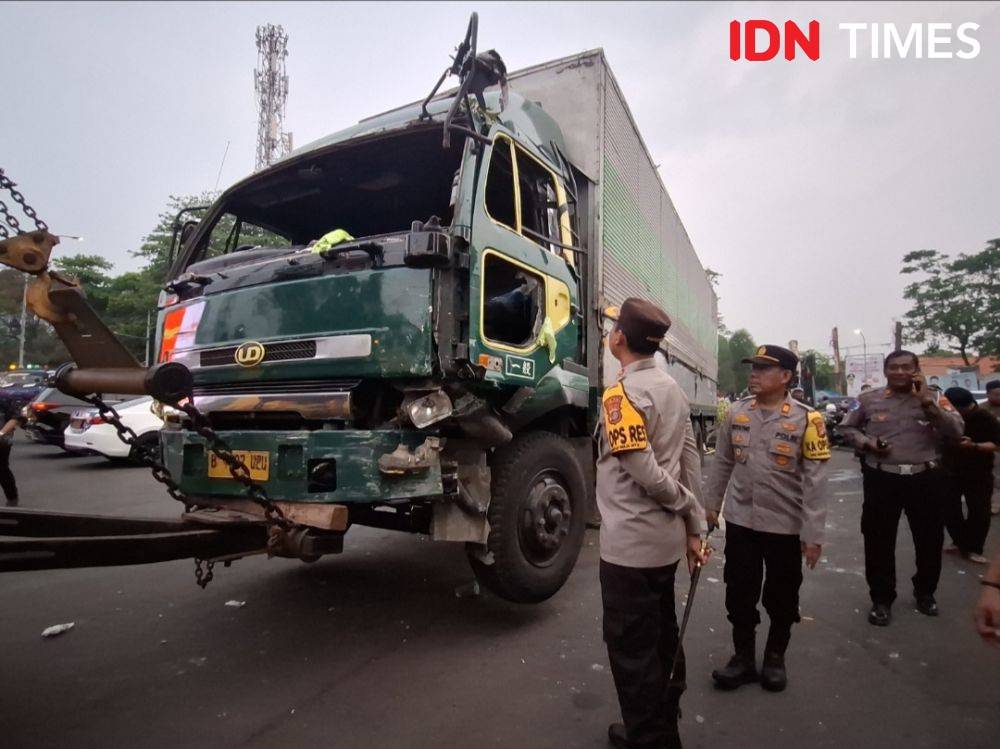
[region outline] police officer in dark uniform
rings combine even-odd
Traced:
[[[888,387],[861,393],[858,407],[848,413],[841,425],[841,431],[847,442],[863,453],[862,471],[864,496],[861,523],[864,540],[866,578],[873,604],[868,621],[875,626],[887,626],[891,619],[891,606],[896,596],[895,547],[900,516],[905,510],[913,538],[917,570],[912,580],[918,611],[929,616],[937,616],[938,610],[934,595],[940,577],[944,522],[948,485],[942,466],[942,449],[945,441],[959,442],[964,426],[962,419],[948,401],[929,387],[920,369],[917,354],[899,349],[886,355],[884,366]]]
[[[1,403],[0,408],[0,485],[4,491],[7,506],[16,506],[18,502],[18,492],[14,476],[9,464],[15,428],[21,423],[20,416],[9,403]]]
[[[787,683],[784,655],[790,639],[792,624],[799,621],[798,608],[803,556],[810,569],[815,568],[823,545],[826,510],[826,469],[830,454],[823,415],[790,397],[788,387],[799,361],[792,351],[775,345],[760,346],[753,357],[742,361],[752,364],[749,386],[752,397],[734,403],[720,429],[716,454],[705,495],[705,505],[709,523],[716,523],[725,498],[726,538],[725,557],[726,609],[733,628],[734,655],[727,666],[711,673],[717,687],[730,690],[757,680],[755,630],[761,619],[757,607],[760,598],[771,620],[760,677],[762,687],[781,692]]]
[[[691,425],[689,404],[681,388],[666,371],[656,365],[653,357],[670,325],[669,317],[653,303],[636,298],[625,300],[606,345],[623,366],[617,382],[605,391],[602,401],[603,418],[598,428],[597,500],[603,521],[600,528],[600,576],[603,606],[603,633],[624,722],[609,726],[609,738],[614,747],[681,747],[677,724],[680,697],[685,687],[682,655],[678,660],[675,683],[668,683],[679,638],[674,595],[674,580],[679,561],[687,557],[689,568],[709,555],[700,549],[705,516],[700,504],[700,457]]]

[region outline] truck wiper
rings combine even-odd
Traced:
[[[190,286],[199,286],[203,287],[211,284],[213,279],[207,276],[190,273],[185,273],[174,280],[168,283],[163,287],[165,291],[176,294],[178,294]]]
[[[354,251],[362,251],[367,253],[374,268],[382,265],[384,261],[384,248],[382,244],[378,242],[369,240],[357,243],[343,243],[327,250],[317,253],[326,260],[330,260],[344,253]]]

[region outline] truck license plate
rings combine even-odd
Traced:
[[[269,477],[269,453],[265,451],[233,451],[234,455],[243,461],[249,469],[251,478],[256,481],[267,481]],[[233,479],[233,477],[226,463],[215,452],[209,452],[208,477],[213,478]]]

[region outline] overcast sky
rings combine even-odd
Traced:
[[[842,344],[858,343],[851,330],[862,327],[871,346],[890,340],[891,321],[905,312],[898,261],[909,250],[975,251],[1000,231],[1000,4],[493,4],[290,3],[0,4],[3,39],[3,116],[0,120],[0,163],[56,233],[84,235],[85,243],[65,242],[55,251],[101,253],[123,271],[137,266],[129,254],[153,226],[169,195],[195,193],[214,188],[227,141],[231,142],[219,186],[224,187],[252,171],[257,128],[252,73],[256,61],[255,26],[279,22],[289,34],[287,127],[299,145],[427,93],[462,35],[472,9],[480,13],[480,49],[497,48],[510,70],[602,46],[703,263],[722,273],[720,309],[729,327],[747,327],[757,340],[828,349],[831,327],[840,326]],[[848,58],[847,34],[836,27],[843,22],[894,22],[900,27],[929,22],[979,22],[980,55],[973,60],[872,60],[865,42],[856,61]],[[822,22],[821,61],[730,62],[727,23],[750,18]]]

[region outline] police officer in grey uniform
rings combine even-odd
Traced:
[[[721,427],[716,454],[705,493],[705,505],[709,523],[716,523],[725,498],[726,538],[724,573],[728,619],[732,624],[735,653],[725,668],[715,670],[712,675],[717,687],[729,690],[757,680],[755,630],[760,621],[757,605],[763,591],[762,602],[771,620],[760,677],[762,686],[772,691],[783,691],[787,683],[784,655],[790,639],[792,624],[799,621],[798,608],[803,556],[810,569],[814,568],[820,556],[826,518],[826,469],[830,454],[823,416],[789,396],[788,387],[799,361],[789,349],[768,345],[759,347],[754,356],[743,361],[752,365],[749,386],[752,397],[734,403]]]
[[[700,504],[700,457],[693,433],[687,399],[675,380],[656,364],[653,357],[671,322],[663,310],[644,300],[629,297],[622,306],[606,345],[623,366],[617,383],[605,391],[602,400],[602,419],[598,427],[597,500],[603,521],[600,530],[600,576],[603,606],[603,633],[624,722],[609,726],[609,738],[614,747],[681,747],[677,724],[680,697],[685,687],[682,656],[678,660],[675,683],[668,683],[678,642],[678,628],[674,600],[674,580],[679,561],[687,557],[689,568],[708,557],[700,548],[705,516]]]
[[[960,441],[964,427],[963,419],[948,402],[929,387],[920,369],[917,354],[897,349],[886,356],[884,366],[888,387],[860,394],[858,407],[848,413],[840,427],[846,441],[861,452],[864,496],[861,523],[864,540],[866,577],[873,605],[868,618],[872,625],[887,626],[891,619],[891,606],[896,596],[895,546],[900,516],[905,510],[913,538],[917,570],[912,580],[918,611],[929,616],[937,616],[938,610],[934,595],[940,575],[947,488],[946,478],[941,468],[942,444],[945,440]]]

